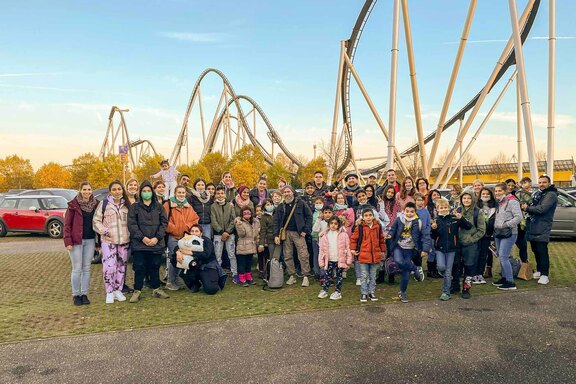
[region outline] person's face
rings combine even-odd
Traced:
[[[196,187],[195,189],[200,193],[205,191],[206,189],[205,183],[202,181],[200,181],[196,183]]]
[[[226,183],[228,183],[232,181],[232,178],[231,174],[228,173],[223,176],[223,181]]]
[[[481,183],[477,182],[476,181],[473,185],[473,189],[475,193],[479,193],[479,192],[483,186],[482,185]]]
[[[278,184],[278,189],[282,190],[286,185],[286,183],[282,181],[279,181]]]
[[[415,213],[416,213],[414,208],[405,208],[404,211],[405,217],[409,219],[411,219],[415,217]]]
[[[370,177],[369,178],[368,183],[372,185],[376,185],[377,181],[376,182],[376,177],[372,176]]]
[[[176,198],[181,200],[185,198],[186,198],[186,190],[183,188],[178,188],[175,192],[175,194]]]
[[[524,190],[529,191],[531,190],[532,183],[528,181],[526,181],[521,184],[521,185]]]
[[[431,196],[433,201],[436,200],[440,199],[441,197],[441,196],[438,192],[434,191],[436,192],[433,192]]]
[[[458,197],[458,191],[453,189],[453,190],[450,191],[452,197],[454,198]]]
[[[322,174],[318,173],[314,175],[314,180],[317,185],[319,185],[323,183],[324,179]]]
[[[499,199],[502,197],[506,194],[505,190],[504,190],[500,187],[496,187],[494,191],[495,193],[495,197]]]
[[[136,193],[138,190],[138,185],[136,181],[130,181],[132,182],[128,183],[127,188],[128,192],[132,193]]]
[[[516,185],[514,182],[511,182],[507,183],[507,190],[509,193],[513,191],[515,189]]]
[[[470,207],[472,203],[472,197],[470,195],[466,194],[465,193],[462,197],[462,203],[464,207]]]
[[[258,188],[260,191],[264,191],[267,187],[267,181],[265,180],[260,180],[258,183]]]
[[[415,201],[417,208],[420,209],[424,207],[424,200],[420,198],[417,198]]]
[[[388,182],[393,184],[396,183],[396,176],[394,171],[389,171],[391,172],[388,172],[386,177],[388,181]]]
[[[419,180],[418,183],[418,189],[421,190],[425,190],[427,189],[426,182],[423,180]]]
[[[372,189],[370,188],[366,188],[365,192],[366,191],[367,198],[371,198],[373,195],[374,194]]]
[[[548,179],[543,177],[538,179],[539,189],[542,190],[543,190],[549,187],[550,185],[550,181],[549,183]]]
[[[331,210],[327,210],[323,212],[323,215],[325,219],[329,219],[333,216],[333,212]]]
[[[110,189],[110,193],[114,199],[118,200],[118,199],[122,198],[123,192],[122,186],[119,184],[113,184]]]
[[[190,234],[196,236],[200,237],[202,236],[202,232],[200,228],[195,226],[190,229]]]
[[[219,200],[220,199],[224,199],[225,197],[225,192],[222,190],[218,190],[216,191],[215,192],[215,199]]]
[[[256,215],[259,217],[262,215],[262,208],[261,206],[257,206],[255,210]]]
[[[339,195],[338,197],[337,195],[336,202],[337,204],[341,204],[342,205],[346,204],[346,201],[344,196],[343,195]]]
[[[241,194],[241,198],[244,200],[248,199],[249,197],[249,191],[247,188],[243,190]]]
[[[285,188],[283,191],[283,195],[285,199],[290,200],[295,196],[290,188]]]
[[[168,170],[169,166],[168,164],[164,164],[160,166],[162,167],[161,168],[164,170]]]
[[[338,223],[335,221],[331,221],[329,225],[330,230],[335,231],[339,230],[338,229]]]
[[[481,193],[481,198],[485,198],[486,199],[491,197],[490,192],[486,190],[482,190]]]
[[[281,194],[275,193],[272,195],[272,199],[274,203],[280,203],[282,198]]]
[[[349,177],[347,181],[347,185],[350,187],[354,187],[358,182],[356,177],[352,176],[350,177]]]
[[[82,198],[86,200],[89,199],[92,194],[92,187],[89,185],[83,185],[80,191]]]
[[[395,193],[394,189],[391,188],[386,191],[386,196],[388,199],[392,199],[395,195]]]
[[[367,197],[366,193],[360,193],[357,195],[357,199],[360,204],[366,204],[367,202]]]
[[[438,206],[437,211],[438,209],[438,213],[442,216],[448,215],[449,211],[450,210],[449,205],[445,204],[441,204],[443,205]]]
[[[165,185],[163,184],[158,184],[155,189],[155,193],[158,195],[162,195],[162,197],[165,193]]]
[[[152,192],[152,188],[147,186],[145,187],[141,190],[141,193],[146,192]]]
[[[189,185],[190,179],[189,177],[185,176],[183,176],[180,180],[180,184],[186,187]]]
[[[411,179],[406,179],[404,183],[405,185],[405,189],[412,189],[413,187],[413,183]]]
[[[367,212],[363,214],[362,217],[365,223],[369,225],[374,221],[374,216],[372,212]]]
[[[207,190],[210,195],[214,195],[215,191],[215,187],[212,185],[211,185],[207,187]]]
[[[313,194],[315,190],[313,186],[306,186],[305,189],[306,194],[311,195]]]

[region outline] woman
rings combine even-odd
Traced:
[[[436,189],[434,189],[429,191],[429,198],[427,204],[427,208],[430,214],[431,220],[435,219],[438,215],[436,207],[437,200],[441,199],[443,198],[439,191]]]
[[[125,302],[126,298],[121,291],[125,280],[126,264],[128,259],[129,235],[127,220],[130,203],[123,186],[120,181],[116,180],[109,184],[109,194],[98,206],[94,214],[93,221],[93,230],[101,236],[101,242],[102,260],[104,283],[106,291],[106,303],[111,304],[116,300]]]
[[[450,192],[450,196],[449,203],[452,209],[456,209],[461,206],[460,201],[460,197],[462,193],[462,189],[460,185],[458,184],[454,184]],[[477,201],[477,196],[474,196],[473,202]]]
[[[220,185],[224,187],[225,189],[225,193],[226,203],[228,203],[234,200],[236,193],[236,188],[235,188],[232,176],[230,172],[224,172],[221,180]]]
[[[278,182],[277,185],[277,190],[282,191],[287,184],[287,182],[285,178],[284,177],[280,177]]]
[[[162,205],[167,198],[165,192],[166,187],[164,181],[160,180],[158,180],[154,182],[153,187],[154,193],[156,198],[158,202]]]
[[[376,197],[374,185],[368,184],[364,186],[364,190],[368,199],[368,202],[372,207],[377,208],[378,206],[377,198]]]
[[[65,217],[64,232],[64,243],[69,254],[72,264],[71,281],[74,305],[86,305],[90,304],[87,294],[89,285],[91,261],[96,247],[96,236],[92,224],[94,215],[98,202],[94,197],[92,193],[92,187],[89,182],[85,181],[80,184],[79,192],[77,196],[69,202]]]
[[[478,263],[476,269],[476,275],[473,280],[473,284],[486,284],[485,278],[492,278],[493,255],[489,248],[490,244],[493,239],[494,226],[496,207],[496,201],[493,192],[488,188],[482,188],[480,192],[480,198],[477,202],[478,207],[486,224],[486,232],[483,238],[479,242],[479,252]]]
[[[403,210],[407,202],[415,203],[413,196],[415,192],[414,181],[411,176],[406,176],[403,180],[401,185],[400,190],[396,195],[396,199],[400,204],[400,209]]]
[[[213,183],[211,182],[206,184],[206,190],[207,192],[211,197],[213,199],[215,193],[216,185]]]
[[[516,286],[513,280],[513,272],[510,260],[510,252],[516,240],[518,232],[518,225],[522,219],[522,213],[518,200],[512,195],[507,194],[507,186],[503,183],[498,183],[494,189],[497,206],[494,225],[494,235],[496,247],[500,261],[502,274],[503,277],[498,281],[493,283],[498,289],[505,290],[515,290]]]
[[[135,178],[131,178],[126,182],[126,186],[125,188],[127,196],[129,200],[130,204],[134,204],[137,201],[138,197],[138,190],[139,186],[138,182]]]
[[[384,211],[385,211],[391,223],[384,229],[388,231],[393,224],[397,217],[398,213],[402,212],[402,209],[400,203],[397,198],[397,194],[394,186],[389,186],[384,189],[383,199],[381,203],[384,207]]]
[[[256,187],[249,191],[249,197],[252,202],[254,207],[259,206],[257,205],[262,205],[264,200],[270,196],[267,189],[267,179],[265,176],[261,176],[258,180]]]
[[[168,236],[168,244],[169,254],[173,254],[177,246],[179,240],[184,236],[186,232],[189,232],[192,226],[198,223],[199,217],[186,199],[186,186],[178,185],[175,189],[175,195],[164,203],[165,212],[168,218],[168,223],[166,229]],[[180,288],[178,284],[179,270],[174,263],[168,263],[168,272],[166,289],[176,291]]]
[[[213,202],[213,197],[206,192],[206,181],[201,178],[197,178],[193,184],[193,189],[191,190],[191,194],[188,200],[194,210],[199,217],[199,221],[198,222],[202,227],[203,236],[212,239],[211,214],[211,206]]]
[[[425,197],[424,204],[426,205],[428,200],[429,188],[429,183],[427,179],[425,178],[418,178],[415,183],[417,191]]]
[[[242,211],[246,208],[250,209],[254,215],[255,210],[253,202],[249,199],[249,190],[247,186],[243,185],[239,187],[238,186],[236,198],[234,199],[235,217],[242,217]]]
[[[475,196],[476,202],[479,198],[481,189],[484,187],[484,183],[479,179],[475,179],[477,180],[474,180],[472,185]]]
[[[162,261],[162,257],[165,247],[165,231],[167,224],[167,220],[162,206],[158,201],[153,191],[152,184],[148,181],[144,181],[139,188],[139,197],[138,201],[130,206],[128,216],[128,224],[133,262],[133,268],[135,273],[134,284],[134,291],[130,300],[131,304],[140,301],[145,275],[149,278],[148,283],[153,290],[153,296],[159,298],[168,298],[169,296],[160,289],[159,270]]]

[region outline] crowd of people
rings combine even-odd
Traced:
[[[74,305],[89,305],[88,290],[92,257],[96,248],[101,248],[106,303],[128,300],[134,304],[141,300],[144,287],[151,288],[152,296],[165,299],[170,296],[165,292],[182,289],[213,294],[223,289],[229,279],[236,286],[249,287],[266,278],[266,264],[272,258],[285,267],[287,286],[300,282],[302,287],[319,284],[318,298],[342,299],[343,279],[353,278],[360,290],[360,302],[377,301],[376,286],[383,283],[396,284],[395,278],[399,277],[399,299],[406,303],[409,281],[422,282],[425,278],[442,279],[439,300],[448,300],[458,292],[464,300],[470,298],[473,284],[486,284],[488,278],[500,290],[515,290],[513,247],[518,246],[521,262],[528,266],[528,241],[536,258],[536,271],[529,271],[539,284],[549,284],[549,259],[548,246],[553,217],[557,202],[557,191],[547,175],[539,176],[537,191],[532,191],[532,180],[526,177],[518,183],[511,179],[490,188],[478,180],[464,189],[455,184],[446,198],[438,189],[431,189],[427,179],[407,176],[400,182],[393,169],[387,170],[384,185],[378,185],[375,175],[371,175],[363,187],[357,174],[348,173],[340,184],[327,185],[322,171],[315,172],[313,181],[306,183],[301,195],[282,178],[275,190],[269,191],[267,177],[260,177],[254,188],[244,185],[236,186],[230,172],[225,172],[217,185],[200,178],[192,182],[188,174],[181,175],[164,160],[159,172],[150,178],[155,181],[129,179],[125,184],[117,180],[110,183],[108,196],[102,201],[95,200],[89,181],[81,183],[77,197],[70,201],[65,219],[64,243],[69,252],[72,266],[71,281]],[[127,264],[131,256],[134,275],[134,288],[126,286]],[[494,256],[500,261],[501,277],[493,276]],[[160,267],[166,262],[166,274],[160,279]],[[257,257],[257,270],[252,268]],[[331,285],[335,289],[329,296]]]

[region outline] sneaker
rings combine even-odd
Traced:
[[[328,297],[328,292],[324,290],[321,290],[317,297],[321,299]]]
[[[416,267],[416,270],[414,274],[414,278],[415,280],[420,282],[424,281],[425,277],[422,267]]]
[[[291,275],[286,283],[288,285],[292,285],[296,283],[297,281],[296,277],[293,275]]]
[[[297,270],[296,273],[296,277],[301,278],[303,277],[303,275],[301,271],[302,270]]]
[[[140,299],[141,291],[137,290],[135,290],[131,297],[129,301],[131,303],[136,303],[140,301]]]
[[[451,299],[451,298],[450,294],[443,292],[439,298],[442,301],[447,301]]]
[[[80,306],[82,305],[82,301],[81,296],[77,295],[76,295],[74,296],[73,297],[73,304],[76,306]]]
[[[501,279],[497,281],[492,283],[492,285],[493,285],[497,287],[499,287],[503,285],[506,281],[504,278],[501,278]]]
[[[497,287],[497,288],[501,290],[516,290],[517,288],[515,284],[516,283],[506,281],[501,285]]]
[[[367,296],[366,294],[362,294],[360,300],[361,303],[366,303],[367,301]]]
[[[368,296],[371,301],[374,302],[378,301],[378,299],[374,293],[370,293]]]
[[[133,293],[134,291],[135,290],[131,288],[125,284],[124,284],[122,288],[121,293]]]
[[[533,279],[540,279],[542,275],[541,276],[541,272],[537,271],[533,273]]]
[[[543,285],[547,285],[549,283],[549,279],[547,275],[541,275],[537,283]]]
[[[232,281],[232,283],[236,285],[240,285],[241,283],[239,279],[239,276],[238,275],[234,275]]]
[[[486,282],[483,276],[481,275],[476,276],[477,279],[475,283],[473,280],[473,284],[486,284]]]
[[[338,300],[342,298],[342,296],[340,292],[336,291],[334,292],[330,295],[330,300]]]
[[[475,285],[480,284],[478,278],[480,276],[473,276],[471,280],[471,284]]]
[[[113,293],[115,300],[119,301],[120,302],[126,301],[126,297],[124,295],[121,291],[117,290],[118,291],[114,291]]]
[[[114,295],[111,291],[111,293],[107,293],[106,296],[106,304],[114,303]]]
[[[162,289],[158,288],[153,290],[153,296],[157,298],[165,299],[169,298],[169,295],[165,293]]]
[[[461,294],[461,297],[464,299],[470,299],[471,296],[470,291],[469,289],[464,289]]]
[[[408,303],[407,295],[406,292],[400,292],[399,295],[399,297],[402,303]]]
[[[356,280],[356,286],[361,286],[361,280],[362,279],[358,278]]]
[[[307,276],[304,276],[303,279],[301,286],[304,287],[308,287],[309,285],[309,280]]]
[[[177,291],[181,288],[179,286],[170,282],[169,281],[166,285],[166,289],[173,291]]]
[[[248,281],[244,280],[246,281],[240,282],[240,286],[245,287],[249,287],[249,285]]]
[[[254,285],[257,283],[253,280],[246,280],[246,282],[250,285]]]
[[[87,295],[81,295],[81,300],[83,305],[89,305],[90,303],[89,299],[88,299]]]

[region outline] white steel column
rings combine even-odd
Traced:
[[[335,162],[336,156],[336,143],[339,109],[341,93],[341,84],[343,73],[343,69],[345,49],[345,42],[343,39],[340,43],[340,47],[341,47],[338,71],[335,102],[333,118],[333,122],[330,145],[330,155],[328,161],[327,174],[328,172],[328,184],[331,185],[334,171],[337,165],[331,162]]]
[[[547,148],[547,173],[553,183],[554,179],[554,139],[555,117],[555,59],[556,37],[556,33],[555,18],[556,20],[555,0],[549,0],[549,60],[548,99],[548,125]]]
[[[394,167],[395,130],[396,116],[397,79],[398,55],[399,16],[400,10],[400,0],[394,0],[393,11],[393,24],[392,37],[391,60],[390,83],[389,117],[389,134],[388,141],[387,164],[386,169],[393,169]]]
[[[515,0],[509,0],[510,15],[513,33],[514,49],[518,74],[517,78],[519,82],[523,116],[527,147],[528,151],[528,158],[530,166],[530,170],[532,181],[537,180],[538,170],[535,154],[535,149],[531,116],[531,111],[527,85],[523,54],[522,45],[518,21],[517,15],[516,2]]]
[[[522,114],[519,82],[516,80],[516,84],[517,114],[517,154],[518,168],[517,172],[518,178],[519,182],[523,176],[523,167],[522,144],[522,124],[523,126]]]

